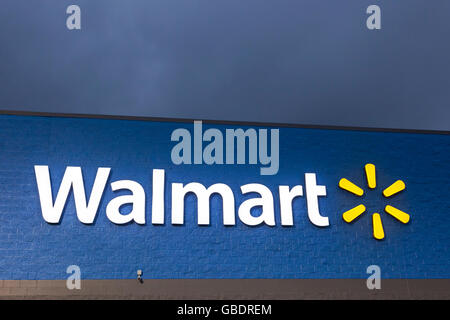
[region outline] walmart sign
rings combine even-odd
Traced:
[[[134,278],[137,269],[142,269],[148,278],[365,278],[367,265],[378,264],[387,278],[446,278],[450,276],[449,228],[450,138],[447,133],[399,132],[373,131],[195,122],[0,115],[0,252],[0,279],[64,279],[67,265],[81,266],[85,279]]]

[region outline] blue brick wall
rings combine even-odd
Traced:
[[[444,135],[287,128],[280,128],[280,170],[276,176],[259,176],[259,166],[236,165],[232,166],[176,166],[170,162],[170,134],[175,128],[184,127],[192,130],[192,123],[149,122],[143,121],[40,117],[1,115],[0,121],[0,279],[65,279],[67,266],[74,264],[81,266],[82,277],[89,279],[135,278],[137,269],[143,269],[145,278],[365,278],[367,265],[379,264],[384,278],[450,278],[449,230],[450,226],[450,135]],[[82,166],[88,195],[98,166],[107,166],[113,168],[108,182],[124,179],[138,180],[147,192],[147,224],[143,226],[133,224],[117,226],[107,220],[105,210],[107,204],[115,195],[108,184],[94,225],[84,225],[77,220],[72,194],[67,204],[60,225],[49,225],[42,219],[33,165],[50,165],[54,190],[58,188],[66,166]],[[194,196],[187,197],[185,224],[181,226],[155,226],[151,225],[151,173],[154,168],[166,169],[166,222],[170,211],[169,183],[196,181],[208,185],[218,182],[228,183],[235,193],[237,207],[245,198],[239,192],[239,185],[256,182],[269,186],[274,194],[277,226],[248,227],[237,220],[236,226],[224,227],[222,222],[219,196],[213,196],[211,203],[211,226],[197,226]],[[282,227],[280,223],[277,185],[304,185],[304,172],[316,172],[318,184],[327,185],[327,197],[320,199],[321,212],[330,218],[330,227],[319,228],[312,225],[307,217],[305,196],[294,200],[294,227]],[[377,168],[378,187],[360,199],[338,188],[338,179],[345,177],[365,187],[364,163],[373,162]],[[411,214],[411,222],[405,226],[383,212],[383,207],[389,203]],[[382,242],[372,238],[371,212],[379,212],[382,216],[386,237]],[[342,212],[362,202],[368,211],[354,223],[348,224],[342,220]],[[390,199],[381,197],[381,190],[398,179],[405,180],[408,189]],[[233,126],[203,124],[205,131],[209,126],[224,129]]]

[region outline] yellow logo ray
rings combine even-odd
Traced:
[[[384,239],[384,232],[382,223],[380,215],[378,213],[374,213],[372,217],[373,223],[373,234],[374,238],[380,240]]]
[[[339,187],[354,194],[358,196],[362,196],[364,193],[364,191],[359,187],[350,181],[344,178],[342,178],[339,182]]]
[[[378,240],[381,240],[385,238],[384,228],[382,222],[381,217],[379,213],[372,213],[373,233],[373,237]],[[348,223],[353,221],[366,211],[366,207],[362,204],[360,204],[343,213],[342,216],[344,221]],[[364,165],[367,180],[367,184],[370,189],[375,189],[377,185],[376,176],[376,169],[375,165],[371,163],[368,163]],[[405,224],[410,221],[410,215],[390,205],[385,205],[385,211],[399,221]],[[342,178],[339,182],[339,187],[358,196],[362,196],[364,193],[363,189],[353,183],[346,178]],[[400,192],[406,188],[405,184],[402,180],[398,180],[382,191],[385,198],[390,197]]]
[[[402,180],[398,180],[395,182],[383,191],[383,195],[386,197],[389,197],[405,189],[405,184]]]
[[[359,216],[364,212],[365,212],[366,208],[365,206],[361,204],[343,213],[343,218],[348,224]]]
[[[401,222],[405,224],[409,222],[410,218],[409,214],[406,213],[392,206],[388,205],[384,208],[386,212],[394,217]]]
[[[373,189],[376,188],[376,176],[375,165],[369,163],[365,165],[365,169],[366,173],[367,181],[369,188]]]

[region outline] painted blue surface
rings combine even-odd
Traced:
[[[450,135],[348,131],[290,128],[280,128],[280,170],[276,176],[259,176],[259,165],[172,165],[170,157],[171,148],[170,135],[175,128],[184,127],[192,131],[193,123],[180,123],[93,119],[57,118],[1,115],[0,124],[0,279],[66,279],[66,267],[73,264],[80,266],[83,279],[136,278],[136,269],[143,269],[145,278],[365,278],[367,265],[379,264],[384,278],[450,278],[449,230],[450,226]],[[219,196],[213,196],[211,207],[211,226],[197,226],[195,197],[189,196],[186,201],[185,225],[177,226],[170,225],[170,182],[200,182],[207,186],[217,182],[226,183],[234,190],[237,207],[245,198],[239,193],[239,186],[251,182],[262,183],[271,188],[275,198],[276,226],[248,227],[238,220],[236,226],[223,226]],[[59,225],[49,225],[42,219],[33,165],[49,165],[54,192],[58,188],[66,166],[82,166],[86,189],[89,195],[97,167],[107,166],[113,169],[94,225],[84,225],[77,220],[72,194],[69,199]],[[282,227],[280,223],[277,186],[304,184],[304,172],[316,172],[318,183],[327,187],[327,197],[320,198],[320,209],[330,220],[330,227],[318,228],[311,224],[307,217],[305,196],[294,200],[294,227]],[[143,226],[132,224],[117,226],[108,220],[104,211],[107,204],[115,195],[108,184],[119,179],[131,179],[140,182],[147,192],[147,224]],[[154,168],[166,169],[166,225],[158,226],[151,225],[151,175]],[[344,177],[366,187],[364,165],[369,162],[376,164],[378,187],[359,198],[338,188],[339,179]],[[368,210],[360,219],[349,225],[342,220],[342,212],[363,202]],[[378,242],[372,238],[371,212],[379,212],[382,217],[386,238]],[[411,214],[411,222],[404,226],[382,210],[387,203]],[[398,179],[405,180],[407,190],[389,199],[383,198],[380,191]],[[213,127],[223,130],[234,126],[204,125],[204,130]]]

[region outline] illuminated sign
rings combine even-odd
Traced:
[[[52,199],[52,192],[50,175],[48,166],[34,166],[39,194],[43,219],[49,223],[59,223],[71,188],[73,189],[77,216],[82,223],[92,224],[97,214],[99,206],[109,175],[111,168],[98,168],[90,197],[86,199],[81,167],[67,167],[54,203]],[[203,184],[196,182],[184,183],[172,183],[172,209],[171,222],[175,225],[184,225],[184,199],[187,193],[195,193],[198,203],[198,225],[210,225],[210,198],[212,194],[218,194],[222,197],[223,209],[223,225],[235,225],[235,198],[233,192],[229,186],[223,183],[216,183],[206,188]],[[110,201],[106,208],[106,214],[109,220],[116,224],[126,224],[133,221],[139,224],[146,224],[145,202],[146,196],[144,188],[138,182],[130,180],[121,180],[110,183],[112,191],[126,189],[130,191],[131,195],[118,196]],[[240,186],[241,194],[256,193],[259,197],[246,200],[239,206],[238,215],[243,224],[254,226],[265,223],[270,226],[275,226],[274,197],[269,188],[262,184],[253,183]],[[326,186],[317,185],[315,173],[305,173],[308,216],[312,224],[319,226],[328,226],[329,222],[327,217],[322,216],[319,211],[318,196],[326,196]],[[165,218],[164,198],[165,180],[165,171],[161,169],[154,169],[152,182],[152,224],[164,224]],[[281,222],[282,226],[293,226],[292,199],[303,195],[303,185],[296,185],[292,187],[280,184],[279,191]],[[126,204],[132,204],[133,208],[131,212],[125,215],[121,214],[119,208]],[[255,207],[262,207],[262,213],[256,217],[252,215],[251,210]]]
[[[92,224],[98,212],[99,204],[107,183],[111,168],[98,168],[90,197],[87,201],[83,182],[82,171],[80,167],[67,167],[54,203],[52,199],[52,193],[51,180],[48,166],[35,166],[35,171],[43,218],[47,223],[59,223],[71,188],[73,189],[77,216],[82,223]],[[207,187],[198,182],[172,183],[172,206],[171,223],[175,225],[184,225],[184,204],[186,194],[191,193],[196,195],[198,206],[198,225],[210,225],[210,197],[214,194],[219,194],[222,200],[223,224],[230,226],[236,224],[235,199],[232,189],[228,185],[219,182]],[[130,191],[132,195],[125,195],[114,198],[109,202],[106,208],[106,214],[109,220],[116,224],[126,224],[133,221],[139,224],[146,224],[145,204],[146,194],[142,185],[135,181],[129,180],[121,180],[110,183],[112,191],[124,189]],[[274,197],[270,189],[263,184],[253,183],[240,186],[241,194],[254,193],[260,197],[248,199],[241,203],[238,210],[238,216],[243,223],[249,226],[256,226],[262,224],[275,227]],[[326,196],[326,187],[322,185],[317,185],[315,173],[305,173],[307,207],[309,220],[313,225],[322,227],[329,226],[329,219],[319,212],[318,196]],[[154,168],[152,182],[152,224],[164,224],[165,220],[165,170]],[[296,185],[291,187],[286,185],[278,185],[281,217],[281,226],[293,226],[292,202],[294,198],[303,196],[303,185]],[[343,213],[343,219],[349,224],[366,211],[366,207],[361,204]],[[385,211],[404,224],[409,223],[410,215],[390,205],[385,205]],[[379,213],[373,213],[373,232],[374,238],[380,240],[384,238],[384,230]],[[365,191],[343,177],[339,182],[339,187],[361,197]],[[405,189],[404,181],[398,180],[383,191],[384,197],[389,197]],[[376,185],[375,165],[367,164],[365,168],[369,188],[374,189]],[[132,204],[133,210],[125,215],[120,213],[120,207],[126,204]],[[251,210],[256,207],[262,207],[261,213],[258,217],[251,214]]]
[[[380,214],[378,213],[373,213],[372,217],[373,225],[373,234],[374,238],[380,240],[384,239],[384,231]],[[343,218],[347,223],[351,223],[353,221],[366,211],[366,207],[362,204],[361,204],[343,213]],[[410,215],[390,205],[386,205],[384,210],[399,221],[405,224],[409,222],[410,218]],[[362,196],[364,193],[363,189],[362,189],[347,179],[343,178],[339,181],[339,187],[358,196]],[[400,192],[406,188],[405,184],[402,180],[398,180],[382,191],[385,197],[390,197]],[[371,164],[366,164],[365,169],[368,187],[372,189],[376,188],[376,172],[375,165]]]

